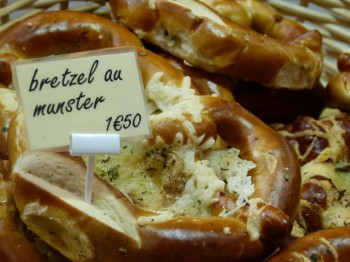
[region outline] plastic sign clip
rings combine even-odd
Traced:
[[[84,201],[90,204],[92,199],[92,192],[93,180],[95,164],[95,155],[102,154],[106,154],[111,155],[120,153],[120,138],[119,134],[82,134],[72,133],[71,136],[70,154],[73,156],[81,156],[86,155],[88,156],[85,188]]]

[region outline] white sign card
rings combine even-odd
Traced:
[[[30,150],[58,150],[67,149],[70,144],[70,134],[75,133],[102,134],[119,134],[121,138],[140,137],[151,137],[151,130],[145,100],[142,81],[139,71],[136,50],[129,48],[121,49],[107,49],[103,51],[95,51],[79,53],[28,60],[18,61],[12,64],[14,79],[14,84],[19,97],[20,105],[23,109],[28,135]]]

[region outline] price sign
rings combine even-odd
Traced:
[[[133,49],[124,48],[122,49],[106,49],[106,51],[97,51],[78,53],[41,59],[18,61],[12,64],[15,87],[19,97],[19,101],[24,113],[30,149],[37,150],[54,149],[58,150],[65,149],[70,146],[70,134],[75,133],[104,134],[119,134],[121,138],[138,137],[151,137],[151,132],[141,78],[139,72],[136,53]]]

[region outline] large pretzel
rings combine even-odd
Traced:
[[[45,12],[28,18],[17,23],[13,26],[1,33],[0,38],[0,82],[6,85],[11,84],[12,78],[9,63],[18,58],[31,58],[75,52],[124,45],[143,46],[139,39],[125,28],[114,23],[110,20],[90,13],[77,12],[73,11],[54,11],[50,12]]]
[[[350,195],[349,186],[350,180],[347,179],[346,170],[348,170],[350,155],[349,144],[350,146],[350,118],[345,116],[341,117],[327,117],[318,120],[311,117],[302,116],[295,119],[293,123],[280,132],[288,139],[295,150],[301,163],[302,183],[301,198],[297,221],[303,234],[350,224],[350,218],[349,203]]]
[[[0,164],[0,231],[0,261],[11,261],[15,262],[34,261],[42,262],[46,261],[45,256],[41,255],[39,251],[35,247],[23,234],[19,228],[17,221],[18,214],[17,214],[11,189],[10,169],[8,161],[1,161]]]
[[[269,259],[265,260],[268,262],[287,262],[292,261],[296,262],[313,261],[347,261],[350,254],[350,226],[342,226],[332,229],[327,229],[318,231],[307,235],[290,243],[283,248],[276,254]]]
[[[136,152],[143,155],[142,162],[137,162],[137,154],[127,161],[121,160],[124,170],[136,170],[135,160],[149,175],[147,179],[154,179],[154,188],[167,193],[163,203],[154,208],[154,198],[145,204],[134,191],[128,192],[126,186],[116,189],[99,177],[95,176],[92,205],[85,203],[82,199],[86,169],[84,162],[65,153],[60,153],[28,151],[23,120],[20,110],[12,119],[8,136],[9,156],[13,169],[14,197],[23,222],[35,233],[65,256],[74,261],[137,261],[141,258],[145,261],[178,259],[183,261],[218,260],[246,261],[260,259],[273,251],[279,240],[288,235],[295,217],[300,193],[300,173],[299,164],[295,155],[284,138],[236,103],[214,96],[197,96],[191,88],[190,79],[160,57],[147,50],[135,47],[151,115],[152,139],[123,143],[121,157]],[[254,192],[233,194],[243,188],[229,189],[232,184],[219,177],[231,169],[230,163],[235,159],[250,175],[242,180],[249,184],[250,177],[254,186]],[[177,200],[187,196],[189,190],[195,209],[181,209]],[[225,143],[216,143],[219,135]],[[230,147],[240,149],[240,157],[234,155],[239,153]],[[137,184],[131,189],[136,190],[143,185]],[[27,53],[23,57],[29,58],[31,54]],[[196,215],[190,214],[197,209]],[[116,184],[124,182],[118,179]]]
[[[287,41],[280,41],[259,33],[225,18],[206,5],[194,0],[183,0],[179,1],[161,0],[152,1],[144,0],[135,2],[130,0],[110,0],[109,2],[113,13],[118,22],[133,30],[140,38],[161,48],[186,61],[193,66],[201,68],[211,72],[217,72],[247,80],[255,81],[265,85],[279,88],[300,89],[309,89],[313,87],[319,77],[322,66],[321,35],[316,31],[310,31],[303,34],[297,34],[294,38]]]

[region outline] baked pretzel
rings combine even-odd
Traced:
[[[350,91],[349,93],[350,85],[350,53],[341,53],[337,59],[337,65],[339,73],[334,76],[330,78],[325,91],[327,106],[333,108],[337,108],[346,112],[350,111]]]
[[[279,251],[279,252],[265,261],[269,262],[287,262],[291,261],[295,262],[316,261],[348,261],[350,253],[350,226],[342,226],[332,229],[321,230],[307,235],[290,243]]]
[[[291,223],[296,215],[300,191],[300,168],[296,157],[285,139],[235,102],[213,96],[197,96],[191,86],[189,80],[162,58],[145,49],[137,48],[138,59],[150,111],[153,139],[122,143],[120,156],[114,162],[104,156],[97,162],[97,169],[108,163],[114,164],[114,168],[108,170],[109,178],[98,172],[105,180],[95,176],[92,205],[86,204],[82,199],[86,169],[84,162],[65,153],[60,153],[28,151],[22,117],[20,110],[12,120],[9,132],[10,161],[13,167],[14,197],[23,222],[35,233],[65,256],[74,261],[137,261],[142,257],[143,261],[162,261],[176,259],[183,261],[211,261],[224,260],[239,261],[258,260],[271,253],[279,241],[290,233]],[[249,196],[243,191],[235,195],[228,183],[216,176],[231,170],[230,160],[237,152],[230,147],[238,148],[241,156],[235,158],[242,170],[247,170],[255,191]],[[179,207],[187,196],[195,200],[189,209]],[[215,142],[219,135],[227,144],[217,148]],[[142,169],[143,175],[133,183],[137,177],[130,171]],[[113,174],[118,168],[118,179],[113,182]],[[252,169],[251,163],[257,166]],[[215,162],[221,159],[221,164]]]
[[[319,120],[309,117],[298,117],[288,129],[281,132],[290,142],[295,149],[302,165],[301,167],[302,181],[301,198],[297,221],[304,233],[314,232],[319,230],[333,228],[346,225],[350,225],[350,190],[349,192],[350,181],[347,176],[347,170],[349,169],[350,151],[350,117],[327,117]]]
[[[10,85],[12,78],[9,63],[19,58],[25,59],[83,51],[124,45],[141,47],[142,43],[137,37],[125,28],[119,25],[114,23],[110,20],[93,14],[75,11],[52,11],[38,14],[25,19],[18,22],[0,34],[0,81],[5,85]]]
[[[24,237],[23,232],[20,231],[16,222],[17,218],[17,211],[14,202],[11,190],[10,167],[8,161],[1,161],[0,164],[0,261],[23,262],[37,261],[42,262],[47,261],[46,257],[40,254],[33,244],[29,240]]]
[[[55,11],[49,12],[41,13],[20,21],[0,35],[0,82],[7,86],[12,83],[12,77],[10,63],[18,59],[32,58],[60,54],[104,48],[116,46],[136,46],[141,47],[142,43],[136,36],[123,27],[114,23],[108,19],[88,13],[69,11]],[[205,73],[198,70],[188,68],[185,73],[196,76],[193,87],[201,93],[207,94],[212,93],[232,99],[232,95],[229,90],[229,85],[228,80],[219,79],[218,76],[208,77]],[[47,42],[52,43],[56,45],[48,44],[42,45]],[[207,82],[203,79],[208,78]]]
[[[258,82],[264,85],[277,88],[302,89],[309,89],[314,86],[320,75],[322,66],[321,37],[319,31],[310,31],[287,42],[277,40],[259,33],[247,27],[242,26],[225,18],[203,3],[194,0],[188,1],[183,0],[179,1],[161,0],[152,1],[144,0],[140,1],[120,0],[110,0],[109,3],[113,14],[118,22],[133,30],[140,38],[157,46],[188,62],[192,66],[201,68],[210,72],[215,72],[248,80]]]
[[[232,93],[234,85],[235,85],[234,81],[227,77],[217,74],[209,73],[205,71],[195,68],[191,67],[187,65],[183,62],[171,55],[163,53],[160,53],[160,55],[173,65],[185,75],[190,76],[193,87],[197,90],[199,94],[204,95],[209,95],[213,94],[230,100],[234,100],[233,93]]]
[[[245,7],[241,5],[236,1],[228,0],[198,0],[201,2],[206,4],[212,8],[225,17],[234,22],[247,27],[250,27],[252,23],[252,19],[251,15],[247,11]]]
[[[309,34],[309,30],[299,23],[284,16],[271,7],[257,0],[234,0],[230,1],[224,0],[198,0],[206,4],[214,9],[222,15],[236,23],[252,28],[255,31],[259,33],[279,40],[286,43],[294,43],[300,39],[305,38],[305,34]],[[312,50],[321,54],[321,42],[315,41],[306,41],[305,44]],[[248,22],[241,18],[244,14],[249,20]],[[236,19],[235,12],[243,13]],[[229,8],[225,9],[221,6],[224,5]]]

